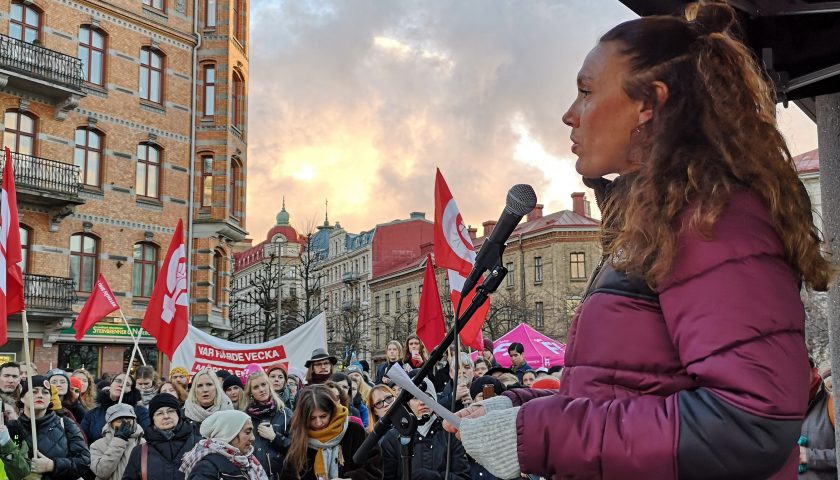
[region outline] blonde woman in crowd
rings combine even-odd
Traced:
[[[194,425],[196,429],[200,428],[202,422],[215,412],[235,409],[230,400],[223,390],[219,378],[212,369],[203,369],[194,376],[191,387],[184,405],[184,414]]]

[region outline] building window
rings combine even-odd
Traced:
[[[245,45],[245,19],[247,18],[247,14],[245,6],[245,0],[233,0],[233,11],[234,33],[235,38],[239,40],[241,44]]]
[[[410,289],[410,287],[406,289],[406,308],[411,310],[412,306],[411,287]]]
[[[506,286],[509,287],[514,287],[514,263],[509,261],[506,265],[506,270],[507,268],[508,272],[506,276]]]
[[[144,242],[134,244],[134,249],[133,256],[134,260],[133,279],[133,297],[150,297],[152,293],[153,288],[156,278],[157,267],[158,249],[156,245]]]
[[[385,314],[390,314],[390,294],[388,294],[386,293],[384,298],[385,304]]]
[[[9,148],[11,152],[15,152],[26,155],[33,155],[35,142],[36,128],[36,121],[34,117],[26,113],[19,112],[15,110],[9,110],[5,112],[4,120],[5,128],[3,139],[3,146]]]
[[[204,106],[203,115],[207,117],[215,115],[215,76],[216,70],[215,65],[204,65]]]
[[[22,259],[19,265],[23,273],[28,273],[29,269],[29,262],[32,238],[32,229],[24,225],[19,225],[19,231],[21,246],[21,253]]]
[[[11,11],[9,27],[9,36],[16,39],[31,43],[40,38],[41,20],[41,12],[32,6],[24,4],[20,2],[14,2],[11,6]]]
[[[82,26],[79,31],[79,39],[78,56],[82,63],[82,71],[84,80],[90,83],[98,85],[103,85],[103,76],[105,57],[105,37],[103,33],[88,26]]]
[[[570,275],[571,279],[586,279],[585,253],[581,252],[570,253]]]
[[[374,299],[374,311],[375,315],[380,315],[380,309],[379,296],[375,296]]]
[[[243,210],[242,205],[242,193],[239,180],[241,169],[241,165],[238,159],[232,157],[231,169],[229,181],[230,203],[230,215],[236,218],[241,218]]]
[[[221,277],[222,267],[222,254],[216,250],[213,257],[213,263],[212,284],[209,289],[208,293],[214,305],[219,306],[221,301],[222,287]]]
[[[157,146],[146,143],[140,143],[137,148],[137,156],[136,183],[135,187],[137,195],[153,198],[159,198],[160,164],[161,151]]]
[[[70,276],[75,283],[77,291],[84,292],[91,292],[95,281],[97,271],[98,247],[98,240],[91,235],[85,234],[75,234],[70,237]]]
[[[75,133],[74,163],[80,170],[80,182],[86,185],[98,187],[101,185],[101,162],[103,149],[102,144],[103,136],[98,132],[94,130],[86,128],[78,128]]]
[[[152,8],[163,11],[165,6],[164,0],[143,0],[143,4]]]
[[[234,72],[233,75],[232,110],[233,126],[242,131],[244,130],[245,100],[244,81],[238,72]]]
[[[544,328],[544,306],[543,302],[535,302],[535,327],[540,328]]]
[[[542,261],[541,257],[537,256],[534,259],[534,283],[542,283],[543,279]]]
[[[202,177],[201,200],[201,207],[212,207],[213,185],[213,155],[205,155],[201,157],[202,165]]]
[[[205,27],[216,27],[216,0],[205,0]]]
[[[400,313],[401,309],[401,292],[396,290],[395,295],[395,311],[396,313]]]
[[[140,54],[140,76],[139,80],[140,90],[140,98],[149,101],[156,103],[162,103],[162,82],[164,66],[164,61],[162,53],[150,47],[142,47]]]

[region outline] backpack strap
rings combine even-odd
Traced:
[[[835,428],[835,418],[834,405],[833,407],[834,402],[833,393],[831,392],[826,392],[828,395],[828,399],[826,403],[827,412],[829,420],[833,428]]]
[[[141,480],[148,480],[147,475],[148,453],[148,443],[143,443],[140,448],[141,448]]]

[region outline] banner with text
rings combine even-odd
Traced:
[[[304,365],[315,348],[326,348],[326,316],[322,313],[303,325],[275,340],[258,344],[243,344],[220,339],[190,325],[187,336],[176,350],[171,363],[172,368],[180,366],[186,368],[191,375],[205,368],[224,369],[238,376],[243,376],[243,369],[250,364],[256,364],[264,367],[279,363],[304,369]]]

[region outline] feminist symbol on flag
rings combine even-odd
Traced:
[[[163,304],[162,318],[166,323],[170,323],[174,317],[176,306],[188,306],[188,301],[186,289],[186,264],[184,246],[181,244],[171,257],[167,270],[167,292],[164,297]]]

